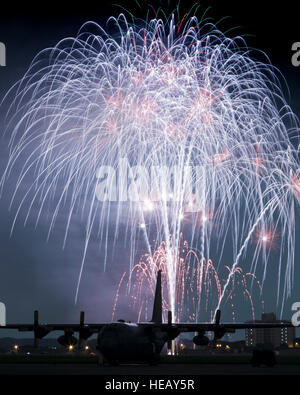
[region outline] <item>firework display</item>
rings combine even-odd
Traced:
[[[295,238],[295,215],[300,196],[300,172],[298,153],[292,138],[297,130],[297,119],[285,101],[277,71],[266,60],[259,60],[258,53],[249,50],[242,38],[228,38],[213,25],[188,16],[178,20],[172,14],[167,21],[158,18],[131,24],[122,13],[118,18],[109,18],[106,29],[92,22],[85,23],[77,37],[63,40],[54,47],[39,53],[22,79],[7,95],[6,100],[11,100],[8,128],[11,132],[9,161],[1,181],[2,191],[15,167],[22,162],[11,205],[16,207],[15,223],[23,209],[26,213],[25,223],[31,215],[38,221],[46,211],[49,218],[49,235],[53,231],[59,213],[66,212],[65,243],[70,225],[75,216],[80,215],[85,224],[85,243],[75,297],[77,301],[81,278],[91,235],[97,235],[99,244],[105,251],[105,267],[109,262],[110,243],[125,239],[124,248],[130,251],[129,271],[136,273],[137,245],[142,238],[147,254],[147,277],[152,284],[158,268],[156,256],[164,245],[163,270],[167,288],[165,305],[175,313],[175,319],[197,320],[208,293],[207,281],[214,275],[217,299],[212,310],[216,311],[229,295],[233,279],[241,268],[251,242],[256,240],[256,248],[251,252],[249,272],[254,274],[262,268],[262,284],[266,277],[271,246],[276,242],[278,274],[277,295],[286,299],[292,290]],[[189,272],[187,261],[179,256],[183,238],[197,249],[197,268]],[[215,265],[228,267],[226,281],[221,285],[211,260],[213,252]],[[182,317],[184,302],[190,300],[193,307],[188,317]],[[224,250],[230,244],[231,261],[222,263]],[[197,298],[186,293],[188,281],[197,291]],[[31,175],[31,183],[24,193],[23,186]]]
[[[173,259],[176,260],[176,289],[174,317],[179,322],[186,322],[212,321],[216,307],[219,303],[222,295],[222,281],[212,261],[204,259],[200,261],[197,251],[189,247],[188,242],[180,236],[180,244]],[[116,292],[113,309],[112,321],[118,312],[119,299],[126,299],[132,311],[137,313],[137,321],[147,322],[150,318],[155,287],[152,274],[154,268],[155,274],[161,269],[163,278],[163,314],[166,322],[168,312],[170,308],[170,301],[168,277],[168,255],[166,249],[166,243],[162,242],[152,255],[146,254],[140,258],[139,262],[135,264],[128,276],[125,271],[122,276]],[[264,312],[263,290],[259,281],[253,273],[244,273],[242,267],[235,267],[226,295],[223,299],[222,307],[230,311],[232,320],[236,322],[236,304],[241,302],[247,306],[247,312],[254,321],[257,314]],[[231,268],[226,266],[226,273],[231,272]],[[146,294],[145,289],[149,290]]]

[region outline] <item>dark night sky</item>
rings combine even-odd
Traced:
[[[75,287],[80,265],[80,257],[83,245],[83,225],[78,221],[73,223],[66,248],[62,251],[63,219],[59,220],[50,240],[46,243],[47,227],[43,222],[34,230],[34,224],[30,223],[24,228],[20,221],[11,239],[9,235],[13,213],[8,212],[11,184],[0,202],[0,300],[7,304],[7,322],[31,321],[34,308],[41,311],[41,319],[45,321],[70,322],[78,320],[80,310],[85,309],[87,321],[110,321],[112,300],[116,287],[116,280],[125,267],[120,257],[121,253],[116,250],[114,267],[119,265],[117,270],[108,270],[105,274],[101,263],[103,258],[95,246],[91,245],[88,255],[78,304],[74,306]],[[53,46],[61,39],[68,36],[75,36],[81,25],[89,19],[102,24],[110,14],[118,15],[118,8],[111,6],[103,7],[100,2],[85,1],[84,3],[58,2],[48,2],[39,10],[28,1],[16,9],[6,9],[0,16],[0,41],[7,45],[7,66],[0,68],[0,96],[4,94],[9,87],[21,77],[35,55],[44,48]],[[291,47],[294,42],[300,41],[299,23],[294,1],[285,1],[280,7],[273,2],[253,1],[249,2],[217,1],[201,1],[202,8],[197,13],[212,5],[209,15],[217,22],[221,17],[231,16],[220,25],[221,30],[231,27],[238,27],[231,35],[252,35],[246,39],[249,46],[257,48],[267,53],[272,63],[280,69],[286,79],[290,89],[290,95],[287,99],[295,113],[300,117],[300,67],[294,67],[291,62]],[[277,310],[273,291],[277,273],[270,268],[270,277],[266,284],[264,292],[266,304],[266,311]],[[293,302],[300,300],[300,288],[297,281],[300,275],[299,260],[300,252],[298,247],[295,265],[295,284],[292,298],[287,302],[284,317],[290,319],[290,307]],[[6,140],[2,139],[0,151],[0,172],[3,171],[7,159]],[[181,10],[189,9],[188,4],[194,4],[183,0]],[[126,7],[131,10],[136,8],[133,2],[126,2]],[[3,110],[0,114],[2,124]]]

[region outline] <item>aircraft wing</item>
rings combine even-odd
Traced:
[[[201,345],[202,340],[208,341],[208,338],[204,336],[206,332],[214,332],[214,339],[221,339],[227,333],[233,333],[239,329],[278,328],[282,328],[293,327],[292,323],[283,321],[273,322],[264,322],[226,323],[220,323],[221,312],[218,309],[214,323],[173,323],[170,311],[168,315],[168,322],[166,323],[151,321],[153,322],[136,323],[135,325],[148,328],[152,331],[161,330],[167,334],[168,343],[182,333],[195,332],[199,334],[194,339],[195,344]],[[84,324],[84,312],[80,313],[80,322],[76,324],[40,324],[38,320],[38,311],[35,311],[33,324],[10,324],[0,327],[4,329],[15,329],[22,332],[31,330],[34,334],[34,340],[35,344],[52,331],[62,331],[65,333],[64,337],[73,340],[72,337],[74,333],[78,332],[79,336],[79,342],[87,339],[94,334],[99,332],[104,326],[114,324],[112,323],[106,323]]]
[[[221,328],[225,329],[228,332],[233,332],[239,329],[248,329],[271,328],[279,328],[294,327],[291,323],[287,322],[265,323],[224,323],[220,324],[214,323],[173,323],[171,324],[165,323],[143,322],[136,325],[146,327],[159,328],[163,330],[168,330],[170,327],[179,331],[180,332],[202,332],[200,331],[208,332],[217,330]],[[106,325],[110,325],[112,323],[99,323],[95,324],[83,324],[85,325],[77,324],[39,324],[38,328],[46,330],[48,332],[54,331],[77,332],[81,331],[83,329],[89,330],[90,332],[97,333]],[[37,327],[35,324],[9,324],[4,326],[0,326],[0,329],[15,329],[21,331],[34,331]]]
[[[35,311],[33,323],[29,324],[9,324],[0,326],[0,329],[15,329],[21,332],[30,331],[34,333],[34,343],[36,347],[39,340],[47,336],[50,332],[57,331],[63,331],[64,335],[65,341],[73,341],[74,339],[73,334],[77,332],[79,335],[78,337],[80,342],[87,339],[94,334],[99,332],[105,325],[110,325],[107,323],[85,324],[84,319],[84,312],[80,312],[80,319],[79,323],[73,324],[57,324],[39,323],[38,315],[38,311]]]
[[[159,330],[167,333],[168,349],[171,349],[171,340],[173,340],[181,333],[193,332],[197,334],[192,341],[197,345],[207,345],[210,341],[205,332],[214,332],[214,341],[222,338],[227,333],[235,333],[236,330],[243,329],[275,328],[281,328],[294,327],[290,322],[264,322],[226,323],[220,323],[220,310],[217,310],[216,319],[214,323],[172,323],[172,319],[168,319],[168,323],[141,323],[137,325],[152,326],[152,331]],[[171,318],[171,314],[168,318]]]

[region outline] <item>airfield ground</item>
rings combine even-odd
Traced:
[[[161,362],[158,366],[151,366],[144,364],[126,364],[118,366],[104,366],[99,361],[98,357],[64,356],[44,356],[32,355],[28,356],[18,355],[4,355],[0,357],[0,375],[112,375],[158,375],[162,376],[175,375],[179,376],[192,375],[300,375],[300,360],[299,356],[290,357],[288,356],[277,357],[277,364],[273,367],[268,367],[264,366],[256,367],[252,367],[250,363],[251,355],[228,355],[208,356],[162,357]]]

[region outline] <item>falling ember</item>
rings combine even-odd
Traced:
[[[278,246],[279,232],[274,230],[268,229],[257,229],[255,233],[254,234],[254,242],[263,246],[268,249],[276,249]]]

